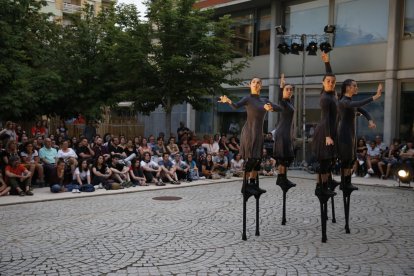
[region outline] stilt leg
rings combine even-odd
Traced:
[[[259,224],[260,224],[259,212],[260,198],[261,194],[255,196],[256,202],[256,230],[255,234],[256,236],[260,236]],[[257,174],[256,179],[257,186],[259,186],[259,177]]]
[[[246,229],[246,206],[247,200],[245,196],[243,196],[243,229],[242,240],[246,241],[247,240]]]
[[[286,225],[286,195],[287,191],[285,190],[283,190],[283,210],[282,221],[282,225]]]
[[[331,201],[332,213],[332,223],[336,223],[335,210],[334,197],[331,197]]]
[[[350,202],[350,192],[349,194],[344,192],[345,196],[344,194],[345,205],[344,203],[345,211],[345,222],[346,220],[345,229],[346,233],[349,234],[350,232],[349,224],[349,220]]]
[[[329,191],[328,192],[327,183],[318,184],[315,190],[315,194],[318,198],[320,203],[321,221],[322,241],[324,244],[327,240],[326,228],[327,216],[327,204],[328,200],[332,197],[332,193],[333,192]]]

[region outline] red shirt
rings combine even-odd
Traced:
[[[17,167],[13,168],[12,166],[8,165],[7,165],[5,170],[10,172],[16,175],[22,176],[20,175],[24,174],[22,173],[26,171],[26,167],[24,165],[20,164]]]

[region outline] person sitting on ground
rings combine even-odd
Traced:
[[[228,171],[228,165],[229,163],[227,158],[224,153],[224,149],[220,149],[218,153],[219,154],[212,158],[214,163],[213,171],[219,175],[225,177]]]
[[[25,146],[25,150],[20,153],[22,164],[24,164],[26,167],[31,173],[30,183],[32,183],[32,178],[36,171],[38,178],[37,184],[39,187],[43,187],[45,183],[44,178],[44,173],[43,166],[40,164],[39,159],[40,161],[39,156],[37,150],[34,149],[33,144],[34,143],[28,142],[27,142]]]
[[[162,137],[158,137],[157,139],[157,143],[154,147],[154,159],[157,159],[162,158],[163,154],[168,152],[164,144],[164,139]]]
[[[95,153],[92,149],[86,137],[85,137],[81,139],[78,147],[77,152],[76,152],[80,159],[85,160],[86,160],[91,163],[93,162],[93,160]]]
[[[175,142],[175,138],[173,137],[172,136],[169,140],[169,142],[167,146],[166,145],[167,150],[170,155],[171,158],[174,158],[175,155],[180,152],[178,145]]]
[[[230,149],[228,145],[229,144],[227,140],[227,136],[224,134],[222,134],[219,143],[219,149],[225,150],[224,151],[224,153],[228,160],[231,161],[234,157],[233,153]]]
[[[383,154],[381,160],[378,164],[378,167],[380,171],[382,180],[383,179],[388,179],[393,169],[397,166],[398,162],[399,154],[399,144],[398,142],[390,145],[389,150],[386,150]],[[386,167],[386,170],[384,174],[384,171],[384,167]]]
[[[202,172],[203,176],[204,176],[208,179],[212,179],[213,173],[213,171],[214,163],[212,159],[212,155],[207,153],[205,159],[201,161],[202,163]]]
[[[128,156],[126,154],[123,148],[119,146],[119,139],[118,137],[114,137],[109,144],[108,149],[109,152],[111,156],[117,156],[118,158],[118,162],[129,167],[130,165],[131,167],[131,163],[130,161],[134,158],[136,158],[136,154],[134,154],[134,153]]]
[[[141,162],[141,166],[144,172],[145,177],[147,181],[147,183],[153,183],[157,186],[165,186],[165,184],[162,180],[160,175],[161,173],[161,169],[159,165],[158,167],[158,164],[151,160],[151,155],[149,152],[145,152],[143,156],[143,160]]]
[[[93,148],[93,150],[95,154],[95,163],[99,156],[103,156],[104,160],[107,161],[110,157],[110,153],[109,155],[108,149],[107,147],[103,145],[103,139],[100,137],[99,136],[96,140],[95,144]]]
[[[111,178],[112,172],[107,165],[105,161],[105,157],[103,155],[99,155],[95,161],[92,167],[92,184],[95,188],[96,189],[100,189],[105,188],[109,190],[110,190],[109,179]]]
[[[262,151],[261,168],[260,174],[266,176],[272,176],[276,175],[276,160],[270,156],[269,155],[267,151],[268,150],[264,148]]]
[[[162,157],[162,160],[159,161],[158,164],[161,168],[161,175],[162,179],[166,179],[172,184],[180,184],[176,172],[176,168],[173,164],[169,159],[169,155],[168,153],[164,153]]]
[[[44,147],[42,147],[39,151],[39,157],[43,165],[46,183],[47,181],[50,185],[52,183],[48,182],[48,177],[50,174],[55,168],[56,163],[58,158],[57,159],[58,151],[54,148],[52,148],[52,142],[50,138],[46,138]]]
[[[186,138],[182,138],[180,146],[181,151],[180,152],[183,156],[187,156],[188,154],[192,153],[192,151],[191,147],[188,143],[188,139]]]
[[[65,140],[62,144],[57,154],[57,158],[60,159],[60,158],[64,160],[67,169],[70,170],[70,175],[72,176],[78,164],[77,157],[78,159],[78,157],[76,153],[73,149],[69,147],[69,141]]]
[[[381,152],[380,148],[376,146],[376,142],[375,141],[371,141],[367,152],[367,174],[363,177],[368,178],[372,175],[370,174],[374,174],[374,169],[377,165],[378,167],[378,163],[380,160],[381,156]]]
[[[193,155],[194,154],[190,153],[186,155],[186,161],[185,161],[190,168],[190,177],[192,180],[196,180],[200,179],[199,170],[196,162],[193,158]]]
[[[12,156],[9,160],[9,165],[6,166],[5,175],[6,173],[6,183],[11,187],[10,194],[17,194],[21,196],[28,195],[32,197],[33,193],[30,189],[30,182],[31,175],[30,171],[26,169],[26,167],[20,163],[20,158],[16,156]]]
[[[79,164],[77,168],[75,169],[73,177],[73,183],[77,186],[73,186],[72,192],[74,193],[87,192],[91,192],[96,191],[91,183],[91,176],[89,166],[87,160],[82,160]]]
[[[4,196],[8,195],[11,189],[12,188],[8,186],[4,180],[3,177],[1,170],[0,171],[0,196]]]
[[[182,160],[181,155],[180,153],[176,153],[172,162],[175,168],[178,179],[179,180],[184,180],[188,182],[191,182],[192,180],[190,174],[190,166]]]
[[[273,156],[273,149],[274,143],[273,136],[271,132],[269,132],[265,135],[264,140],[264,147],[267,151],[267,153],[269,156]]]
[[[6,146],[5,150],[2,155],[3,160],[2,162],[7,165],[8,164],[11,157],[19,157],[17,142],[16,140],[9,140]]]
[[[232,136],[230,139],[230,140],[228,144],[229,150],[233,153],[233,157],[234,156],[238,154],[240,150],[240,146],[236,140],[236,137]]]
[[[124,147],[124,152],[126,156],[130,156],[135,155],[135,158],[140,158],[140,155],[133,143],[132,139],[128,139],[126,145],[125,149]]]
[[[50,185],[50,191],[53,193],[65,192],[66,190],[64,183],[65,169],[65,163],[63,159],[58,159],[58,160],[55,167],[50,171],[49,181]]]
[[[5,128],[0,131],[0,140],[4,143],[2,144],[6,145],[8,141],[13,140],[17,140],[17,136],[13,128],[13,124],[11,121],[7,121],[5,124]]]
[[[146,184],[146,179],[142,168],[140,162],[141,162],[138,158],[134,158],[132,161],[132,165],[129,171],[131,182],[132,180],[133,186],[148,186],[147,182]]]
[[[156,139],[155,141],[155,136],[151,134],[148,138],[148,145],[151,149],[152,153],[155,154],[155,147],[157,144]]]
[[[139,148],[138,149],[138,150],[140,154],[140,156],[142,156],[147,152],[151,154],[152,157],[153,153],[151,148],[148,144],[147,140],[144,136],[142,139],[142,142]]]
[[[241,157],[241,154],[237,153],[239,154],[235,155],[235,158],[230,161],[231,165],[231,171],[233,175],[233,176],[238,177],[243,177],[244,172],[243,169],[244,165],[244,161]]]
[[[215,141],[213,136],[208,136],[208,142],[203,143],[202,145],[205,149],[207,154],[211,154],[212,156],[216,156],[218,154],[220,147],[219,149],[219,144]]]
[[[111,178],[116,182],[121,184],[121,187],[128,187],[132,186],[132,182],[130,181],[129,172],[129,167],[119,162],[119,155],[115,155],[111,157],[111,161],[109,162],[108,166],[112,172]]]
[[[357,143],[356,154],[357,159],[354,164],[353,168],[353,172],[352,177],[356,177],[360,167],[365,166],[366,166],[367,153],[368,149],[366,145],[366,142],[364,138],[360,138]]]

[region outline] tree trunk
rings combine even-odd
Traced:
[[[171,137],[171,114],[172,112],[171,99],[169,96],[167,99],[167,104],[165,108],[165,115],[166,113],[165,122],[165,138],[168,139]],[[164,141],[168,143],[168,140]]]

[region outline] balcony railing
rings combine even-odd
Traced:
[[[63,12],[66,13],[76,13],[81,11],[81,6],[79,5],[77,5],[69,3],[64,2],[63,5]]]

